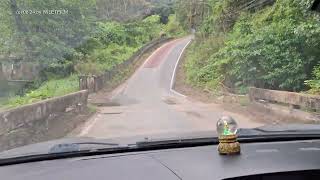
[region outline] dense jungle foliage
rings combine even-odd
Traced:
[[[10,98],[6,101],[1,103],[11,106],[15,106],[34,102],[40,100],[72,92],[78,90],[78,82],[77,75],[81,74],[92,75],[98,75],[120,63],[126,60],[140,48],[147,43],[162,36],[172,36],[181,35],[183,29],[179,25],[173,13],[173,7],[168,5],[173,2],[167,0],[159,1],[126,0],[122,1],[78,0],[71,0],[65,1],[59,0],[44,2],[33,0],[6,0],[0,7],[0,68],[1,62],[10,60],[14,64],[26,62],[37,64],[41,67],[40,75],[33,84],[28,86],[26,93],[17,96],[14,92],[9,94]],[[110,15],[117,9],[125,14],[130,19],[120,18],[114,18],[116,14]],[[138,11],[137,7],[143,7],[148,6],[148,11],[136,17],[134,14]],[[0,70],[0,89],[8,87],[3,77],[3,72]]]
[[[190,84],[198,86],[212,92],[218,92],[222,89],[238,93],[246,93],[248,87],[252,86],[269,89],[293,91],[308,91],[311,93],[320,93],[320,59],[320,25],[319,12],[311,11],[312,0],[281,0],[273,1],[257,0],[253,1],[245,0],[216,0],[194,1],[190,0],[188,4],[181,0],[180,1],[181,6],[186,6],[187,11],[177,11],[177,15],[180,22],[186,27],[197,29],[196,38],[193,44],[189,49],[187,55],[187,61],[185,68],[187,75],[187,80]]]

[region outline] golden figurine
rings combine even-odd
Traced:
[[[219,136],[219,141],[218,150],[221,155],[227,155],[240,154],[240,144],[241,143],[237,142],[237,134],[236,136],[237,130],[237,124],[235,120],[232,117],[224,116],[217,122],[217,129]]]

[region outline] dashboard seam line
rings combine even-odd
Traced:
[[[182,180],[182,179],[175,171],[171,169],[161,161],[155,157],[151,155],[147,155],[159,163],[164,167],[174,174],[178,179]]]

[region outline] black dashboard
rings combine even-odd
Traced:
[[[0,179],[25,180],[31,179],[36,180],[44,179],[49,180],[83,180],[104,179],[127,180],[177,180],[181,179],[188,180],[246,180],[256,179],[260,180],[279,179],[289,179],[293,180],[308,179],[320,179],[320,144],[320,140],[310,140],[306,141],[273,142],[265,143],[253,143],[241,144],[241,154],[233,156],[222,156],[218,154],[216,145],[185,148],[118,154],[114,154],[55,160],[5,166],[0,167]]]

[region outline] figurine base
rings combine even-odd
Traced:
[[[224,155],[229,155],[240,154],[241,150],[240,148],[240,144],[237,142],[233,142],[235,143],[220,143],[218,147],[219,154]]]
[[[220,136],[219,139],[220,142],[218,146],[218,150],[221,155],[229,155],[240,154],[241,150],[240,145],[240,143],[235,140],[237,139],[236,135],[228,135],[226,136]]]

